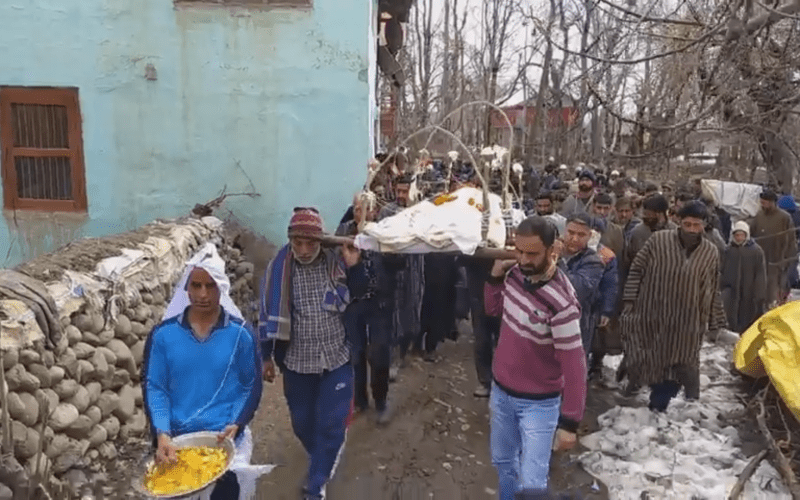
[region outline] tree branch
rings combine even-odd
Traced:
[[[779,448],[766,423],[766,411],[764,401],[771,384],[762,390],[757,400],[759,409],[759,412],[756,417],[759,428],[766,439],[769,447],[775,459],[778,470],[789,489],[792,496],[793,500],[800,500],[800,488],[789,461]]]
[[[635,17],[641,21],[646,22],[651,22],[661,24],[671,24],[689,26],[705,26],[701,23],[697,22],[680,20],[661,18],[656,18],[645,16],[617,5],[608,0],[599,0],[600,2],[605,4],[628,15]]]
[[[740,475],[731,492],[727,500],[738,500],[741,495],[748,480],[753,474],[762,460],[767,456],[769,450],[764,449],[752,458]]]
[[[612,60],[589,54],[584,52],[574,51],[560,45],[553,41],[552,43],[560,50],[568,54],[584,57],[600,62],[611,65],[634,65],[663,58],[684,52],[690,48],[699,44],[722,32],[726,26],[719,25],[693,41],[683,46],[676,49],[636,59],[626,60]]]
[[[800,0],[790,0],[776,9],[771,9],[767,12],[750,20],[745,26],[744,32],[728,33],[729,41],[737,40],[743,36],[750,36],[759,30],[770,26],[784,19],[789,18],[800,11]]]

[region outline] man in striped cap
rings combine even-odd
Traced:
[[[343,316],[350,301],[350,292],[368,279],[358,250],[351,246],[344,246],[337,250],[322,247],[320,240],[324,233],[322,218],[315,208],[295,208],[288,229],[289,243],[282,248],[267,268],[261,288],[262,295],[259,334],[264,362],[263,374],[268,383],[275,380],[275,363],[283,372],[283,389],[290,412],[293,429],[309,456],[309,469],[303,494],[306,500],[324,498],[326,485],[332,476],[344,442],[353,396],[353,372]]]

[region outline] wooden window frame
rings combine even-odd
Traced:
[[[313,0],[173,0],[174,4],[181,7],[208,7],[235,8],[255,10],[288,9],[309,9],[313,8]]]
[[[81,116],[77,88],[5,87],[0,87],[0,146],[2,150],[1,165],[4,205],[5,210],[32,210],[50,212],[86,212],[88,207],[86,192]],[[60,105],[66,107],[69,149],[48,149],[15,147],[11,108],[12,104]],[[15,161],[16,156],[40,157],[69,157],[73,200],[54,200],[19,198],[18,193],[18,183]]]

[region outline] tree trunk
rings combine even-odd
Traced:
[[[771,130],[764,130],[758,137],[759,150],[770,174],[770,183],[775,183],[778,190],[784,193],[791,193],[793,189],[793,174],[796,168],[796,164],[794,155],[777,133]]]
[[[537,94],[534,113],[534,124],[529,134],[526,159],[526,164],[530,165],[533,163],[536,140],[538,136],[544,137],[544,124],[546,123],[545,96],[548,91],[550,66],[552,59],[552,45],[549,40],[549,35],[545,52],[539,87]],[[544,156],[544,148],[542,152]]]

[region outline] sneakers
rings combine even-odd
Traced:
[[[473,393],[474,398],[475,397],[482,398],[488,398],[490,394],[490,390],[489,387],[483,385],[479,385],[475,390]]]
[[[303,490],[302,500],[325,500],[326,495],[325,494],[325,487],[319,494],[315,494],[310,492],[305,488]]]
[[[423,355],[423,359],[425,362],[434,363],[437,361],[437,357],[435,352],[428,352],[426,351]]]
[[[382,426],[388,425],[391,420],[391,412],[389,407],[385,401],[381,403],[376,403],[376,413],[375,420],[377,425]]]
[[[396,365],[394,365],[390,367],[389,376],[389,381],[391,382],[395,382],[398,376],[399,372],[399,367]]]
[[[368,403],[364,404],[356,403],[354,404],[353,413],[353,419],[355,419],[359,417],[369,410],[369,405]]]

